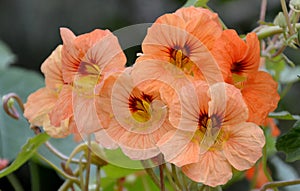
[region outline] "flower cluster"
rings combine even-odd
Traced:
[[[158,18],[149,29],[142,44],[142,53],[131,67],[125,67],[126,58],[116,38],[110,31],[98,29],[86,34],[75,36],[69,29],[61,28],[63,44],[58,46],[42,65],[41,69],[45,76],[45,87],[30,95],[25,106],[25,115],[32,125],[42,126],[47,133],[53,137],[64,137],[72,133],[79,141],[81,136],[94,134],[97,142],[106,149],[121,148],[124,154],[134,160],[147,160],[162,154],[166,162],[172,163],[181,168],[183,173],[191,179],[209,186],[224,185],[232,176],[232,168],[242,171],[251,168],[261,156],[265,140],[263,132],[259,126],[266,121],[268,113],[276,108],[278,103],[277,84],[268,73],[259,70],[261,62],[259,41],[255,33],[250,33],[242,40],[234,30],[223,30],[217,14],[202,8],[189,7],[182,8],[171,14],[166,14]]]

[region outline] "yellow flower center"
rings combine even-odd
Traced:
[[[131,95],[129,99],[129,108],[131,112],[134,119],[139,122],[145,122],[151,119],[151,103],[153,99],[151,95],[149,95],[142,93],[142,95],[137,97],[138,96],[135,96]]]
[[[192,75],[193,75],[193,73],[192,71],[194,63],[189,59],[188,52],[189,52],[187,48],[182,48],[184,49],[179,48],[175,48],[171,50],[170,61],[170,62],[178,68],[182,70],[185,74]]]

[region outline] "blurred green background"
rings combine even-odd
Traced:
[[[15,58],[12,63],[12,67],[19,67],[38,72],[39,73],[42,62],[47,58],[57,45],[62,43],[59,33],[59,27],[69,27],[76,35],[89,32],[96,28],[107,29],[113,31],[130,25],[144,23],[153,23],[155,19],[163,14],[173,12],[184,4],[185,0],[112,0],[108,1],[102,0],[88,0],[86,1],[78,0],[0,0],[0,40],[4,42],[10,49],[15,56]],[[227,26],[236,30],[241,34],[245,34],[255,28],[258,24],[261,0],[211,0],[208,5],[216,12],[217,12]],[[30,177],[28,174],[28,168],[39,168],[38,172],[44,185],[48,185],[42,190],[56,190],[63,181],[52,170],[34,163],[35,162],[29,162],[15,173],[20,179],[26,190],[30,190]],[[289,92],[279,104],[279,109],[288,111],[293,114],[300,114],[300,82],[293,84]],[[281,9],[279,0],[269,0],[267,10],[266,21],[272,22],[275,16]],[[296,65],[300,65],[300,57],[299,50],[293,50],[288,48],[285,52]],[[134,47],[132,50],[124,50],[130,63],[134,61],[136,52],[140,51],[140,47]],[[0,190],[6,191],[13,190],[9,185],[6,179],[0,179]],[[243,180],[227,190],[234,191],[239,191],[248,183]],[[292,126],[292,122],[280,121],[279,124],[280,129],[284,132]],[[291,163],[296,169],[300,169],[300,162]],[[0,95],[3,96],[4,86],[0,87]],[[51,177],[51,184],[49,184],[50,178],[43,179],[43,176],[47,177]],[[284,159],[284,155],[277,155]],[[295,176],[300,176],[298,171]]]

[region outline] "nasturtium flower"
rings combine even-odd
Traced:
[[[162,139],[157,143],[166,160],[182,168],[183,173],[191,179],[213,187],[227,183],[232,178],[232,168],[242,171],[248,169],[253,166],[262,155],[262,149],[265,143],[263,131],[255,124],[250,122],[246,122],[248,117],[248,110],[240,91],[232,85],[224,83],[219,83],[209,86],[204,82],[199,81],[193,86],[187,86],[181,90],[182,98],[182,113],[181,122],[176,130],[172,130],[165,134]],[[196,92],[196,96],[190,92]]]
[[[229,29],[223,31],[219,39],[215,41],[215,44],[212,52],[213,52],[214,56],[218,62],[222,71],[224,75],[225,80],[230,83],[234,83],[239,81],[243,77],[249,74],[258,70],[260,62],[260,48],[259,41],[255,33],[250,33],[246,35],[245,41],[240,38],[235,30]]]
[[[277,92],[277,84],[273,79],[271,75],[263,71],[259,71],[259,67],[261,62],[259,41],[255,33],[250,33],[246,35],[245,41],[240,38],[235,30],[225,30],[219,39],[215,41],[215,45],[212,52],[222,71],[225,81],[234,85],[241,90],[244,99],[249,109],[249,117],[248,121],[261,125],[267,117],[268,113],[276,109],[278,102],[280,98]]]
[[[61,28],[61,36],[63,41],[62,54],[62,74],[64,83],[69,85],[68,87],[62,89],[63,95],[59,97],[58,103],[50,115],[51,124],[58,125],[63,120],[73,114],[79,132],[85,134],[89,134],[101,128],[96,112],[94,104],[94,90],[97,84],[100,83],[104,76],[109,73],[124,68],[126,62],[126,58],[120,46],[116,37],[108,30],[103,30],[97,29],[89,33],[76,36],[67,28]]]
[[[33,93],[28,97],[27,101],[24,106],[25,108],[24,115],[32,125],[39,126],[43,126],[44,130],[51,136],[57,138],[61,138],[66,136],[72,133],[76,133],[76,126],[73,121],[73,116],[71,115],[67,116],[64,120],[60,121],[56,126],[51,125],[49,115],[55,107],[58,103],[59,97],[63,95],[62,89],[66,89],[70,86],[65,84],[62,78],[62,72],[61,51],[62,45],[59,45],[53,52],[44,62],[41,67],[41,71],[45,76],[45,87],[42,88]],[[75,137],[79,137],[77,134]]]
[[[214,42],[222,33],[222,28],[218,20],[217,14],[213,13],[208,10],[201,8],[189,7],[187,8],[182,8],[171,14],[166,14],[158,18],[148,30],[147,34],[142,44],[142,48],[143,54],[138,58],[137,62],[140,62],[144,60],[151,59],[163,61],[168,63],[183,71],[185,76],[178,75],[175,71],[173,75],[179,79],[183,78],[198,79],[204,79],[209,81],[212,83],[218,81],[222,81],[222,75],[215,75],[214,77],[210,74],[214,73],[216,74],[220,67],[216,63],[210,51],[212,49]],[[153,73],[159,73],[165,69],[170,70],[171,66],[170,67],[163,66],[161,67],[152,68]],[[145,65],[145,70],[148,70],[147,65]]]
[[[156,144],[162,136],[172,129],[174,129],[168,120],[168,108],[161,96],[161,91],[167,89],[166,84],[162,81],[156,79],[150,78],[147,80],[139,80],[134,76],[142,73],[132,73],[132,68],[128,68],[122,72],[113,74],[107,77],[98,89],[99,91],[99,95],[96,99],[97,112],[100,120],[105,128],[95,133],[96,139],[103,146],[107,148],[114,148],[118,146],[121,148],[125,155],[134,160],[144,160],[149,159],[158,155],[160,151]],[[168,89],[168,91],[172,91],[172,89]]]

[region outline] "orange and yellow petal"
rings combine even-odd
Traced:
[[[49,113],[51,124],[55,126],[60,126],[61,122],[62,121],[73,116],[73,112],[72,95],[72,86],[68,85],[63,85],[62,89],[58,97],[58,99],[50,113]]]

